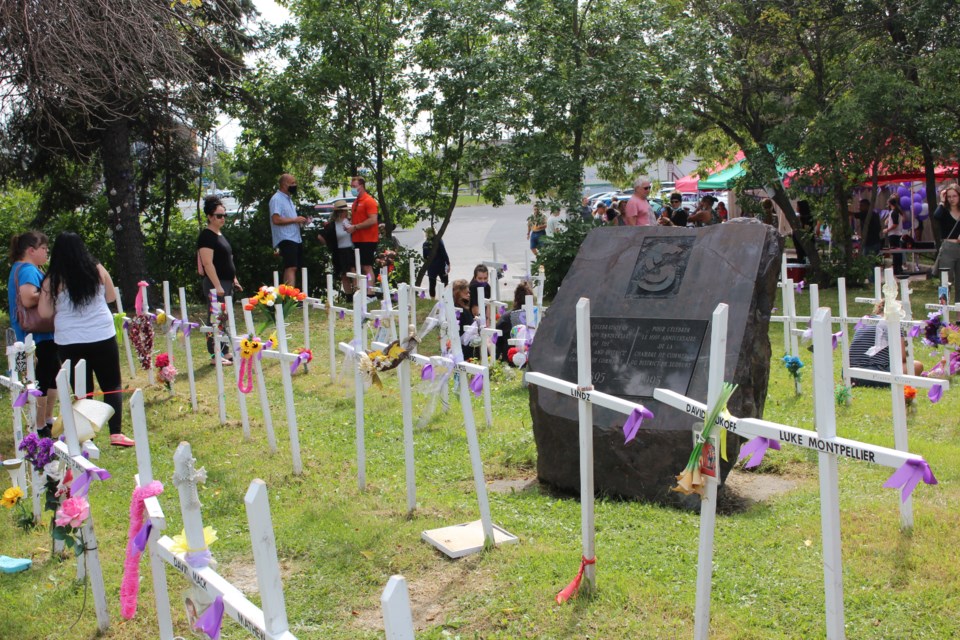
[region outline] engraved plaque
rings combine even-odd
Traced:
[[[636,398],[652,398],[653,390],[659,387],[686,394],[695,368],[708,323],[704,320],[629,318],[595,318],[591,319],[592,365],[593,383],[597,390],[618,396]],[[576,379],[576,361],[570,358],[565,365],[565,379]]]
[[[625,298],[667,298],[675,296],[679,290],[695,239],[694,237],[668,237],[648,236],[642,241],[637,261],[630,279]]]

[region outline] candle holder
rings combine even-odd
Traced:
[[[8,472],[13,487],[25,488],[20,485],[21,476],[20,470],[23,466],[24,460],[19,458],[10,458],[12,459],[3,460],[2,463],[3,468]]]

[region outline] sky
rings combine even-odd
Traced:
[[[282,24],[290,18],[290,12],[279,5],[273,0],[252,0],[260,15],[259,21],[277,25]],[[218,120],[218,129],[217,134],[225,143],[229,149],[233,149],[241,132],[239,124],[234,120],[222,113]],[[249,57],[248,62],[252,64],[253,60]]]

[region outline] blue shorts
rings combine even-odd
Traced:
[[[530,235],[530,249],[535,251],[538,247],[541,239],[545,234],[545,230],[539,231],[533,231]]]

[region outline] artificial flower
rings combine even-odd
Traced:
[[[913,387],[905,384],[904,389],[904,398],[907,404],[912,404],[915,399],[917,394],[917,390]]]
[[[161,353],[156,356],[155,361],[155,367],[158,369],[162,369],[170,364],[170,359],[168,353]]]
[[[79,529],[89,516],[89,504],[86,498],[82,497],[70,497],[63,501],[55,516],[55,524],[58,526],[68,526],[74,529]]]
[[[20,487],[10,487],[3,494],[2,499],[0,499],[0,505],[6,508],[11,508],[18,503],[24,494]]]
[[[169,547],[171,552],[177,554],[190,552],[191,550],[188,544],[185,531],[181,529],[181,533],[172,537],[172,545]],[[203,530],[204,538],[204,546],[209,547],[218,540],[216,532],[211,526],[205,526]]]
[[[726,412],[729,399],[736,390],[737,385],[724,383],[720,393],[710,412],[705,416],[703,429],[692,452],[687,464],[683,471],[676,477],[678,485],[671,490],[688,495],[695,493],[703,497],[705,486],[700,469],[700,460],[702,455],[704,443],[709,441],[712,431],[720,415]],[[722,433],[721,438],[726,437]]]

